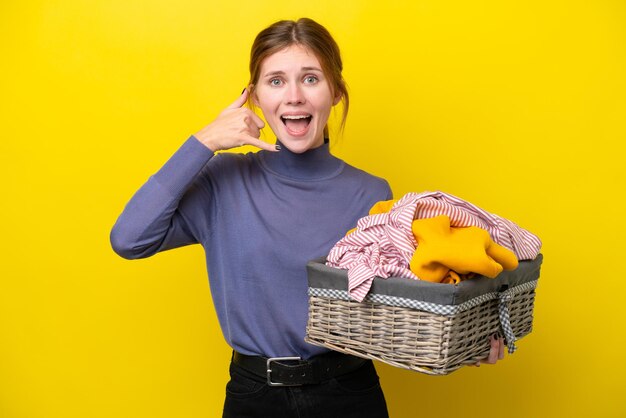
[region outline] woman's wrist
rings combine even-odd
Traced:
[[[219,148],[215,143],[212,138],[201,131],[193,135],[195,136],[198,141],[208,148],[210,151],[215,152],[219,150]]]

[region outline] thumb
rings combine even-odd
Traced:
[[[242,107],[246,102],[248,97],[248,89],[244,87],[244,90],[240,96],[230,105],[226,108],[230,109],[234,109]]]

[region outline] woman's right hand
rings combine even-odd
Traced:
[[[221,150],[225,150],[245,145],[250,145],[270,151],[277,151],[276,146],[267,143],[259,139],[260,131],[266,124],[251,110],[243,106],[246,102],[249,92],[247,87],[234,102],[221,112],[215,120],[194,135],[198,140],[214,152]]]

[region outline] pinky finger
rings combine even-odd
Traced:
[[[247,136],[245,141],[245,145],[246,144],[260,148],[271,152],[275,152],[279,151],[279,150],[276,145],[270,144],[263,141],[257,138],[251,137],[252,136]]]

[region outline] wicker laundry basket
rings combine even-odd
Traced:
[[[326,266],[324,258],[311,261],[307,266],[309,289],[309,315],[305,341],[310,343],[357,356],[378,360],[391,365],[433,375],[444,375],[456,370],[465,364],[473,364],[487,356],[490,350],[489,336],[498,331],[504,336],[509,353],[515,352],[515,341],[532,331],[534,299],[542,258],[541,254],[533,261],[521,261],[517,270],[501,273],[497,278],[475,277],[455,285],[419,281],[403,278],[374,279],[370,292],[362,303],[350,298],[347,291],[347,271]]]

